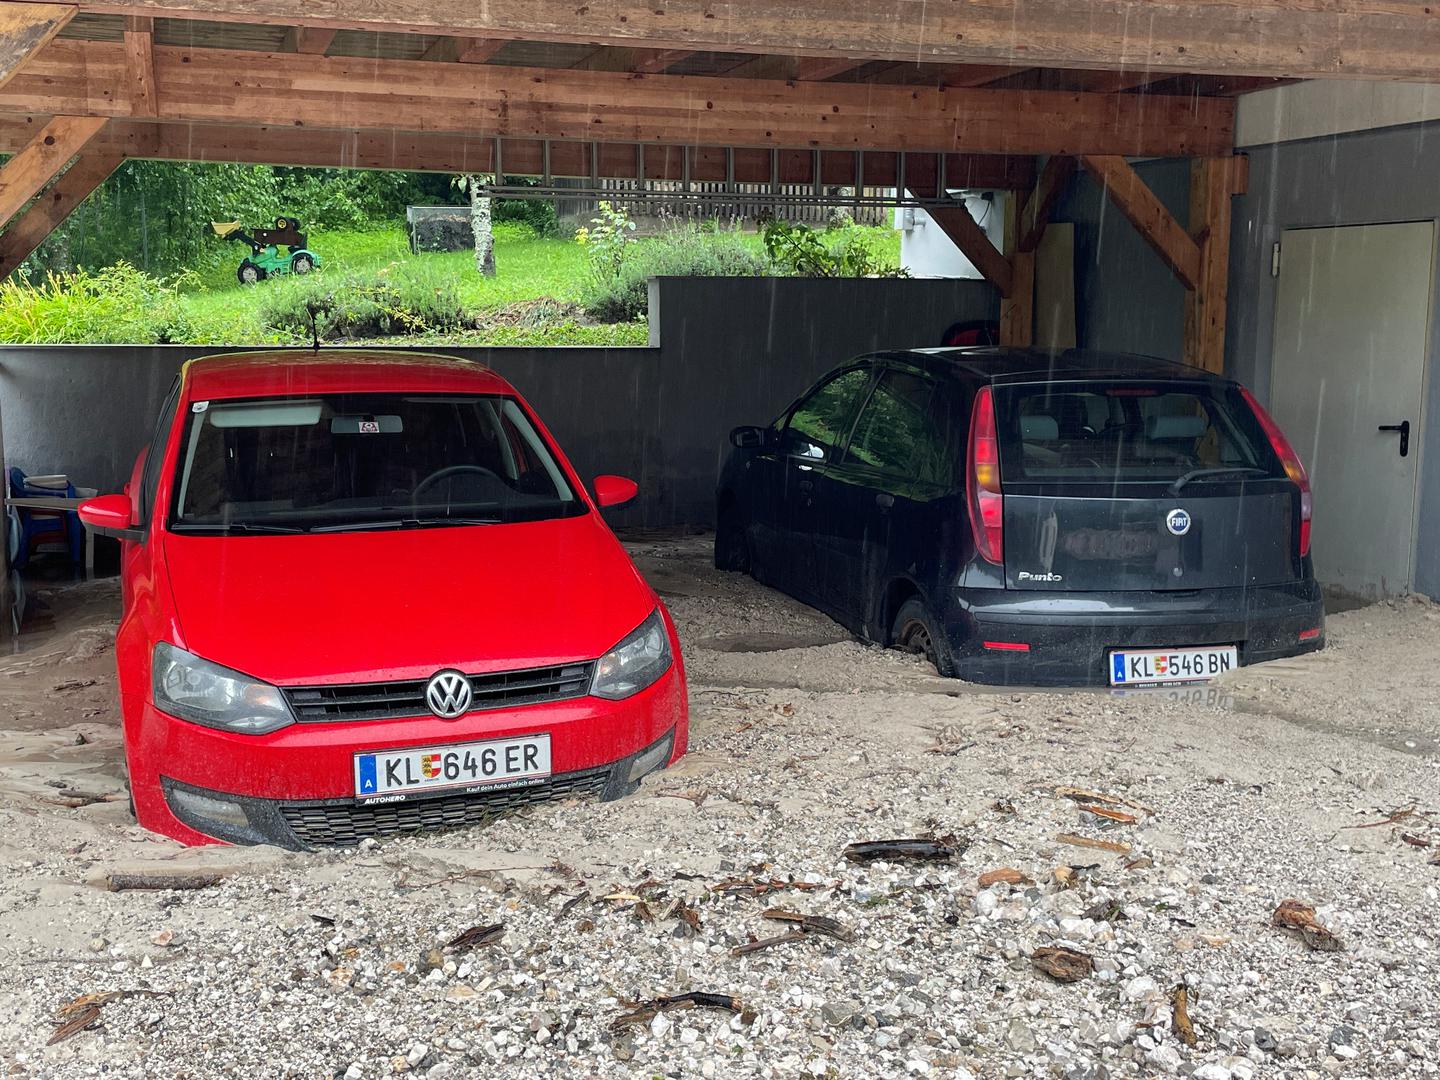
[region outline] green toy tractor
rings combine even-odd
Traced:
[[[295,218],[280,216],[276,220],[274,228],[261,228],[246,232],[238,222],[211,222],[212,228],[218,237],[244,242],[249,245],[251,252],[237,267],[237,278],[242,285],[254,285],[270,276],[286,274],[306,274],[320,266],[322,261],[318,255],[308,249],[306,235],[301,231],[301,223]]]

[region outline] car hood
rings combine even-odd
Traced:
[[[205,537],[164,534],[164,558],[185,647],[202,657],[265,681],[294,685],[415,679],[449,666],[473,673],[545,666],[601,656],[646,618],[658,601],[612,533],[594,514],[543,522],[360,533]]]

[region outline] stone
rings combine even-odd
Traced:
[[[1029,1053],[1034,1051],[1038,1045],[1028,1026],[1021,1019],[1015,1018],[1008,1026],[1005,1037],[1006,1045],[1012,1050],[1018,1053]]]

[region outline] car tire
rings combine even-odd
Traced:
[[[948,641],[939,623],[935,620],[922,600],[916,597],[905,602],[898,611],[893,625],[891,639],[894,647],[904,651],[921,654],[932,663],[941,676],[955,677],[957,671]]]
[[[264,270],[252,261],[247,259],[241,263],[237,270],[237,278],[242,287],[256,284],[264,279],[266,275]]]
[[[310,273],[314,268],[314,259],[309,255],[305,253],[299,253],[292,257],[290,266],[293,274],[301,275]]]
[[[714,564],[717,570],[747,573],[751,570],[751,558],[748,538],[744,523],[737,512],[732,509],[722,515],[717,526],[714,547]]]

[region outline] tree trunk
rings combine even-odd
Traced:
[[[483,195],[483,187],[493,181],[489,174],[471,174],[468,179],[468,188],[471,200],[472,222],[477,269],[484,277],[492,277],[496,275],[491,199]]]

